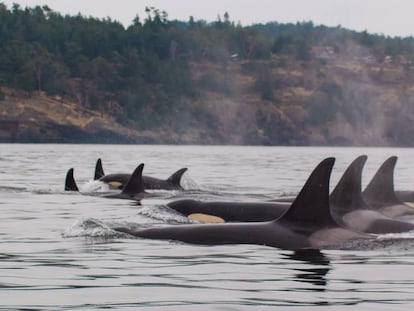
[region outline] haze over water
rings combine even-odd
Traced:
[[[116,234],[109,227],[113,225],[134,224],[146,226],[189,222],[184,218],[168,210],[165,206],[169,201],[185,197],[207,200],[266,200],[297,193],[314,167],[324,158],[330,156],[337,157],[330,185],[335,185],[346,168],[354,158],[362,154],[369,155],[363,174],[363,186],[367,183],[384,160],[393,154],[399,157],[395,173],[396,190],[414,190],[414,149],[370,148],[256,147],[200,146],[54,145],[36,145],[2,144],[0,152],[0,204],[1,212],[0,239],[0,310],[94,310],[106,308],[121,310],[273,310],[282,310],[296,306],[320,311],[321,306],[334,310],[411,310],[414,305],[414,250],[411,233],[401,235],[407,242],[381,249],[361,251],[290,252],[269,247],[250,245],[198,246],[174,242],[127,238]],[[82,191],[104,191],[103,186],[92,180],[96,158],[102,158],[106,173],[131,172],[139,163],[145,163],[144,174],[164,179],[181,167],[189,167],[183,181],[184,191],[158,191],[159,197],[144,200],[140,206],[125,200],[113,200],[62,191],[66,172],[72,166],[75,170],[75,177]]]

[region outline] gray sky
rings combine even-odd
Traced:
[[[15,0],[13,1],[1,1],[10,7],[12,3],[19,3],[22,7],[48,4],[51,9],[60,13],[73,15],[79,13],[86,16],[92,16],[100,18],[109,17],[122,23],[126,26],[130,25],[134,17],[138,14],[142,21],[146,15],[144,11],[146,6],[153,6],[168,13],[169,19],[177,19],[187,21],[191,15],[197,20],[202,19],[208,21],[217,20],[217,16],[228,12],[232,21],[239,22],[244,26],[254,23],[263,23],[271,21],[276,21],[281,23],[303,21],[313,21],[315,25],[323,24],[329,26],[336,26],[340,25],[345,28],[393,36],[414,36],[414,0],[408,0],[262,0],[168,0],[36,0]]]

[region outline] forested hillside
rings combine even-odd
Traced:
[[[17,5],[9,8],[0,2],[0,141],[66,142],[187,143],[231,144],[412,146],[414,111],[414,38],[393,38],[334,27],[316,26],[309,22],[290,24],[271,23],[245,26],[232,22],[228,12],[219,17],[215,23],[197,21],[190,17],[188,21],[169,20],[167,13],[154,8],[148,8],[144,17],[136,17],[127,28],[115,20],[63,15],[47,7],[23,8]]]

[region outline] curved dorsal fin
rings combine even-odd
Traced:
[[[65,184],[65,191],[79,191],[78,187],[74,179],[74,169],[72,168],[70,168],[67,173],[66,175]]]
[[[97,180],[104,176],[105,176],[104,170],[103,169],[102,162],[100,158],[98,158],[98,159],[95,166],[94,180]]]
[[[331,215],[329,205],[329,185],[330,177],[335,160],[335,158],[327,158],[320,162],[310,175],[305,184],[285,214],[275,221],[283,220],[284,221],[304,224],[305,223],[316,227],[337,226]]]
[[[342,176],[338,183],[334,189],[331,193],[330,198],[331,210],[333,213],[337,213],[341,216],[353,210],[360,209],[367,209],[368,207],[364,200],[362,196],[361,190],[362,170],[364,166],[367,159],[367,155],[361,155],[354,160],[348,167]]]
[[[134,171],[125,186],[122,192],[122,193],[131,196],[137,195],[136,194],[145,192],[145,189],[142,177],[142,175],[144,164],[140,164]]]
[[[183,174],[188,170],[187,168],[184,168],[180,169],[171,175],[167,180],[169,182],[173,184],[173,185],[180,186],[180,182]]]
[[[363,197],[366,202],[371,206],[375,208],[384,206],[402,204],[402,203],[397,197],[394,190],[394,169],[396,164],[397,158],[396,156],[392,156],[383,163],[374,176],[368,185],[363,192]]]

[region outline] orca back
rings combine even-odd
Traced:
[[[361,190],[362,176],[362,171],[367,159],[366,154],[358,157],[349,165],[336,186],[330,195],[331,212],[335,215],[341,216],[353,210],[360,209],[367,209],[369,208],[368,204],[364,201]]]
[[[181,168],[183,169],[180,169],[171,175],[166,181],[174,185],[174,186],[181,187],[180,183],[181,181],[182,175],[189,169],[185,168]]]
[[[396,164],[397,158],[396,156],[392,156],[385,161],[378,170],[365,189],[362,194],[365,201],[371,206],[375,208],[380,208],[386,206],[403,204],[403,202],[397,198],[394,189],[394,169]]]
[[[128,181],[124,187],[122,191],[122,194],[132,197],[140,193],[144,193],[145,191],[142,175],[144,164],[140,164],[134,171]]]

